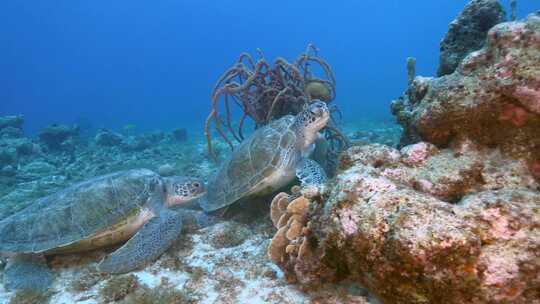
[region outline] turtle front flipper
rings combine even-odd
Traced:
[[[305,158],[299,165],[296,170],[296,175],[299,180],[303,186],[311,185],[314,186],[318,186],[323,184],[326,182],[327,178],[326,174],[324,170],[318,163],[313,160]]]
[[[125,273],[141,267],[157,259],[173,242],[179,235],[182,229],[182,214],[166,209],[164,209],[155,217],[148,222],[130,239],[121,247],[106,257],[99,263],[98,268],[100,271],[110,273]]]
[[[52,272],[47,265],[44,256],[35,254],[19,254],[10,258],[4,272],[4,285],[7,290],[20,290],[24,289],[40,291],[45,291],[52,285],[54,276]]]

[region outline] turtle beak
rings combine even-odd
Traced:
[[[327,107],[326,103],[320,101],[316,101],[312,106],[310,110],[313,115],[316,119],[315,120],[315,124],[320,127],[318,128],[323,128],[327,123],[329,119],[330,116],[328,107]]]
[[[324,117],[324,116],[329,114],[329,110],[326,104],[327,103],[325,103],[321,101],[315,101],[311,106],[310,110],[315,116],[316,117]]]

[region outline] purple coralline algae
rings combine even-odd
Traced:
[[[540,246],[540,186],[521,160],[506,157],[499,149],[481,149],[467,141],[454,149],[424,149],[432,144],[420,143],[403,148],[402,152],[419,150],[414,162],[410,161],[411,155],[377,144],[351,148],[342,155],[339,172],[334,182],[318,195],[311,197],[300,222],[303,226],[294,228],[295,234],[289,233],[298,217],[292,208],[282,207],[285,226],[273,240],[274,245],[287,241],[269,249],[272,260],[282,268],[290,282],[297,282],[309,289],[322,283],[339,281],[343,279],[356,280],[385,301],[392,303],[476,303],[500,302],[529,303],[540,297],[538,250]]]

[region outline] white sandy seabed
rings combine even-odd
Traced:
[[[223,222],[184,236],[192,245],[179,258],[183,266],[178,269],[165,268],[166,260],[171,258],[168,252],[156,262],[141,271],[133,272],[140,284],[153,289],[164,282],[179,290],[189,290],[195,293],[195,302],[204,304],[219,303],[365,303],[377,303],[377,301],[360,288],[360,292],[351,293],[349,287],[337,286],[327,286],[319,290],[306,293],[286,282],[280,269],[268,260],[266,252],[270,239],[262,233],[254,233],[242,243],[234,247],[215,249],[208,241],[219,229],[223,228]],[[50,264],[57,275],[53,288],[55,292],[51,299],[51,304],[87,304],[104,303],[98,292],[110,278],[102,280],[84,292],[74,292],[71,286],[73,281],[83,276],[82,267],[92,266],[96,261],[88,262],[84,266],[76,265],[81,262],[79,256],[69,257],[54,257]],[[0,303],[8,303],[13,294],[5,290],[0,283]],[[181,269],[187,268],[203,270],[200,278],[193,280],[192,274]]]

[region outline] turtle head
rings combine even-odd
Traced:
[[[315,100],[310,105],[301,112],[297,114],[296,118],[294,123],[298,134],[304,138],[303,144],[303,148],[307,148],[309,146],[314,143],[317,138],[318,131],[319,131],[326,126],[329,120],[330,116],[330,112],[326,103],[319,100]]]
[[[206,190],[204,184],[201,180],[195,178],[177,177],[176,176],[165,178],[166,200],[167,206],[170,207],[187,203],[192,201],[200,197],[205,194]]]

